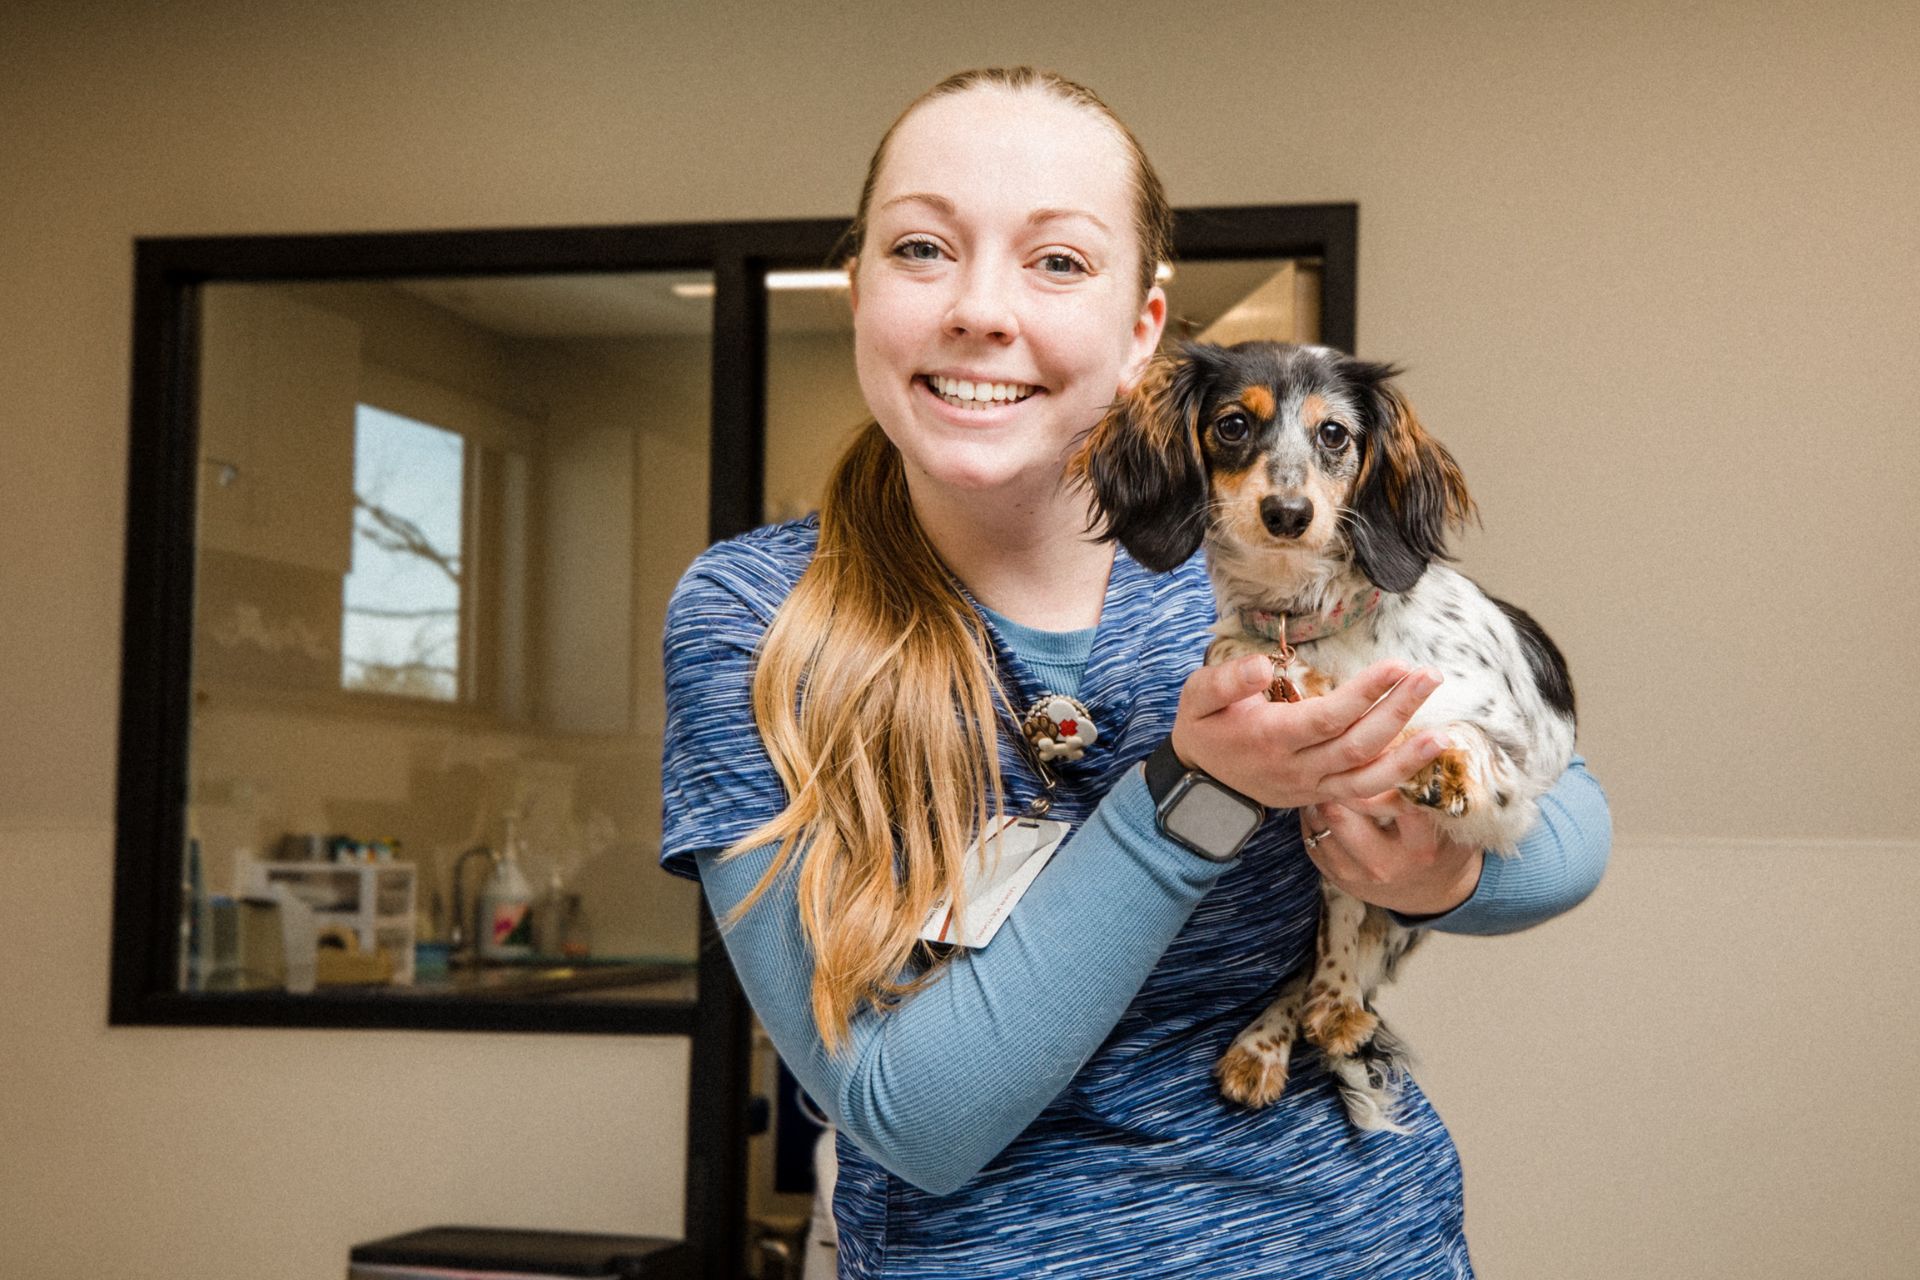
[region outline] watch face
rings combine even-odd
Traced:
[[[1204,781],[1190,780],[1188,785],[1170,801],[1162,819],[1167,832],[1190,846],[1217,857],[1225,857],[1236,851],[1258,826],[1263,815],[1245,800]]]

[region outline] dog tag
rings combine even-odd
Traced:
[[[983,948],[992,938],[1068,834],[1069,824],[1055,820],[1014,817],[1002,819],[988,830],[984,858],[980,839],[970,845],[963,859],[966,904],[964,920],[955,920],[950,899],[943,899],[928,915],[918,936],[927,941]]]
[[[1274,675],[1273,681],[1267,691],[1268,700],[1295,703],[1302,701],[1302,695],[1289,677],[1284,674],[1282,661],[1275,655],[1272,659]]]

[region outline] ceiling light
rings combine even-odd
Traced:
[[[800,270],[770,271],[764,276],[768,290],[835,290],[848,288],[849,282],[845,269],[822,269],[818,270]],[[714,296],[715,286],[712,280],[674,283],[670,288],[676,296],[686,298],[710,298]]]

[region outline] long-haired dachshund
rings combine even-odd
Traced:
[[[1537,800],[1569,765],[1575,738],[1575,702],[1567,666],[1553,642],[1530,617],[1446,566],[1448,534],[1476,515],[1455,459],[1424,429],[1392,380],[1399,370],[1319,347],[1248,341],[1229,348],[1196,344],[1156,361],[1141,384],[1090,432],[1068,473],[1090,487],[1102,513],[1103,533],[1150,570],[1171,571],[1204,545],[1219,618],[1209,664],[1261,652],[1276,662],[1271,698],[1321,695],[1380,659],[1396,658],[1441,670],[1445,678],[1404,732],[1444,726],[1454,745],[1399,789],[1434,812],[1440,830],[1451,839],[1509,856],[1537,816]],[[1266,1106],[1281,1095],[1296,1034],[1320,1047],[1356,1126],[1391,1130],[1394,1093],[1409,1056],[1371,1008],[1372,996],[1422,934],[1325,883],[1315,965],[1284,984],[1277,999],[1238,1037],[1215,1069],[1223,1094],[1247,1106]]]

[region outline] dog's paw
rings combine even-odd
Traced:
[[[1340,1057],[1352,1057],[1370,1041],[1378,1025],[1378,1017],[1352,999],[1331,991],[1322,990],[1311,994],[1301,1013],[1301,1028],[1307,1039],[1328,1054]]]
[[[1254,1109],[1263,1108],[1278,1100],[1284,1091],[1289,1075],[1290,1043],[1263,1038],[1238,1040],[1217,1063],[1214,1072],[1223,1096],[1243,1106]]]
[[[1453,817],[1462,817],[1472,809],[1470,759],[1467,752],[1458,747],[1448,747],[1398,789],[1413,803],[1439,811]]]

